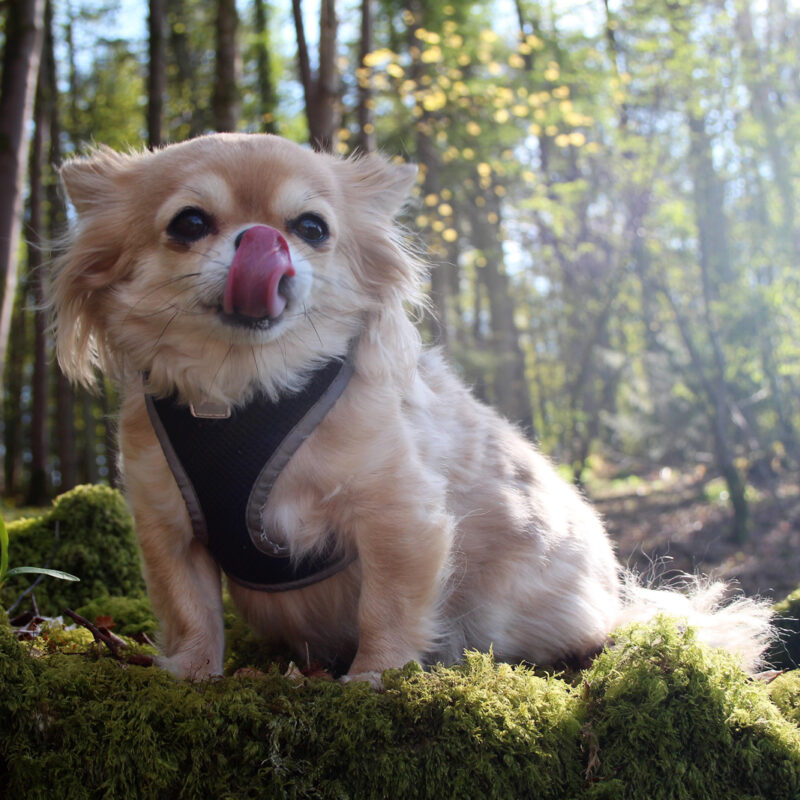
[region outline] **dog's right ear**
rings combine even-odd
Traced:
[[[52,284],[51,300],[55,314],[56,348],[58,360],[65,374],[75,381],[91,386],[95,380],[95,367],[107,361],[108,357],[104,350],[104,305],[109,288],[123,275],[128,266],[125,241],[131,230],[128,207],[131,156],[121,155],[107,148],[98,148],[86,156],[72,159],[61,165],[60,176],[65,190],[77,213],[77,222],[67,238],[65,250],[56,263]]]
[[[114,189],[125,172],[131,157],[120,154],[106,147],[95,148],[89,155],[71,159],[63,163],[58,172],[67,195],[77,211],[79,218],[105,206],[115,195]]]

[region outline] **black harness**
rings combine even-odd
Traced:
[[[195,409],[178,404],[175,396],[158,400],[150,394],[145,396],[148,413],[165,455],[185,501],[196,537],[202,541],[229,578],[249,588],[273,592],[299,588],[325,579],[347,567],[357,555],[343,553],[331,534],[320,552],[298,560],[289,557],[289,547],[263,531],[262,514],[272,488],[283,468],[341,395],[353,373],[353,345],[345,360],[332,360],[316,371],[302,391],[273,402],[260,394],[243,407],[234,409],[227,414],[200,415]]]

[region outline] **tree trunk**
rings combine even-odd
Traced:
[[[42,207],[43,162],[44,158],[44,132],[48,125],[46,113],[46,70],[42,69],[39,74],[39,85],[34,113],[35,125],[30,151],[30,161],[27,235],[28,239],[28,278],[35,304],[34,316],[34,342],[30,436],[31,455],[30,474],[25,504],[36,506],[43,505],[47,499],[47,465],[48,447],[47,440],[48,396],[47,340],[47,322],[44,309],[45,295],[42,252],[43,242]]]
[[[57,417],[56,427],[58,456],[60,476],[59,492],[64,492],[74,487],[77,482],[77,455],[74,414],[75,399],[72,387],[68,379],[59,371],[57,375],[56,395]]]
[[[5,396],[2,408],[3,413],[4,441],[5,447],[3,471],[4,495],[11,497],[16,497],[20,488],[23,465],[23,409],[22,396],[24,381],[25,355],[27,348],[27,315],[24,308],[24,298],[18,298],[13,312],[9,341],[7,362],[5,366],[3,386]]]
[[[107,382],[103,381],[100,400],[102,411],[105,422],[105,450],[109,484],[113,487],[119,487],[121,483],[118,465],[118,445],[110,421],[112,417],[112,405],[116,405],[116,399]]]
[[[472,204],[470,210],[473,241],[477,249],[482,252],[488,263],[479,271],[486,287],[490,312],[491,340],[494,357],[494,401],[501,412],[518,425],[531,437],[535,436],[529,386],[526,373],[526,359],[520,344],[514,317],[514,306],[510,291],[509,281],[504,269],[502,251],[498,239],[500,207],[495,195],[487,193],[484,197],[486,202],[482,209]],[[490,223],[486,216],[487,211],[493,211],[499,220],[495,223]]]
[[[321,0],[320,11],[319,68],[316,77],[312,72],[305,35],[301,0],[292,0],[292,4],[298,47],[298,65],[301,83],[303,87],[309,132],[309,141],[313,148],[319,151],[332,152],[340,120],[339,97],[339,77],[336,62],[337,32],[337,20],[335,10],[335,0]]]
[[[267,8],[264,0],[254,0],[255,33],[256,37],[256,56],[259,91],[261,130],[265,133],[277,133],[276,109],[278,104],[278,100],[270,62],[270,41],[267,14]]]
[[[236,131],[239,109],[238,75],[239,71],[237,45],[238,17],[235,0],[218,0],[218,9],[216,29],[216,78],[212,102],[214,117],[214,127],[216,131]]]
[[[42,43],[44,0],[17,0],[8,6],[5,30],[5,44],[0,91],[0,187],[4,187],[0,194],[0,293],[0,375],[4,367],[9,330],[18,277],[17,256],[22,210],[24,177],[27,164],[28,139],[25,130],[33,108]]]
[[[81,389],[80,394],[81,413],[83,420],[82,474],[81,478],[82,482],[95,483],[99,482],[99,476],[97,460],[97,443],[95,413],[95,399],[87,390]]]
[[[149,0],[149,16],[148,20],[149,36],[148,95],[147,125],[148,135],[148,148],[152,150],[162,145],[162,128],[164,99],[166,88],[166,0]]]
[[[359,127],[358,142],[358,147],[361,152],[368,153],[373,152],[376,147],[374,115],[374,102],[370,77],[371,69],[365,65],[365,59],[372,49],[373,45],[373,0],[362,0],[361,9],[361,30],[359,60],[361,72],[359,79],[358,104],[357,114]]]
[[[711,377],[706,374],[698,355],[697,360],[698,369],[705,374],[704,382],[712,407],[712,419],[717,465],[725,479],[734,513],[734,532],[737,542],[746,541],[749,511],[744,484],[735,465],[727,425],[730,414],[726,381],[727,363],[712,309],[718,293],[716,287],[730,280],[730,260],[726,218],[724,212],[724,189],[715,172],[713,164],[711,142],[705,128],[705,120],[692,114],[689,118],[690,140],[690,165],[694,187],[695,208],[699,237],[699,259],[701,274],[704,322],[711,348],[714,364]]]

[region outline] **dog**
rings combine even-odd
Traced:
[[[471,394],[436,349],[424,349],[413,318],[422,306],[425,269],[395,221],[415,185],[416,168],[375,155],[347,159],[316,153],[276,136],[256,134],[213,134],[151,152],[120,154],[101,147],[63,164],[60,177],[78,216],[52,281],[58,361],[71,378],[91,385],[98,368],[121,386],[119,437],[125,491],[133,510],[149,596],[160,623],[161,664],[177,677],[199,680],[222,674],[224,645],[221,573],[240,612],[259,634],[344,673],[343,678],[380,684],[380,673],[410,661],[455,663],[467,648],[492,651],[504,661],[546,664],[592,656],[618,624],[666,611],[686,618],[711,643],[738,653],[745,668],[754,669],[770,637],[769,611],[762,602],[742,599],[721,607],[723,584],[709,584],[688,593],[642,587],[620,567],[598,514],[519,430]]]

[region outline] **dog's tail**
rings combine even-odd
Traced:
[[[772,611],[768,601],[740,596],[728,601],[731,586],[725,582],[690,576],[682,576],[657,589],[644,585],[640,577],[627,571],[623,579],[623,603],[617,625],[646,621],[661,613],[685,620],[687,625],[695,629],[700,640],[711,647],[723,649],[737,656],[743,669],[753,674],[764,667],[764,653],[778,634],[771,622]]]

